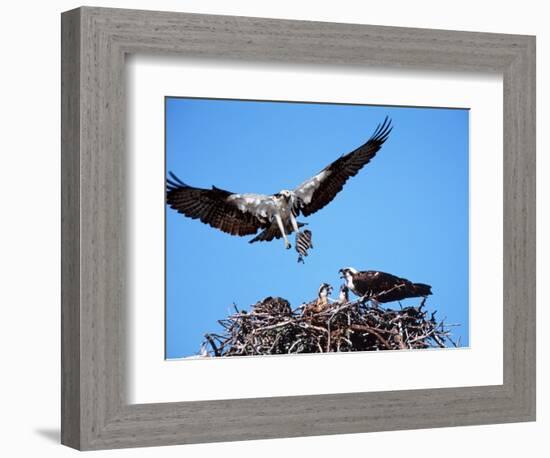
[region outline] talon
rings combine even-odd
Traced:
[[[292,244],[291,246],[290,242],[286,242],[285,244],[285,248],[287,249],[291,249],[292,248]]]

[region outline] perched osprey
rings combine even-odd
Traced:
[[[372,299],[377,302],[383,303],[402,300],[407,298],[418,297],[424,297],[432,294],[430,285],[419,283],[413,283],[409,280],[386,273],[378,271],[358,271],[351,267],[340,269],[341,278],[345,279],[347,287],[356,295],[362,298],[368,299]]]
[[[213,186],[210,190],[188,186],[170,171],[167,181],[167,203],[173,209],[193,219],[198,219],[202,222],[232,235],[242,236],[255,234],[263,230],[249,242],[269,241],[283,237],[286,249],[292,247],[286,236],[294,232],[299,233],[299,227],[304,226],[295,219],[301,214],[308,216],[322,208],[332,201],[350,177],[355,176],[363,166],[371,160],[387,139],[392,129],[391,122],[387,117],[383,123],[379,124],[368,141],[351,152],[340,157],[314,176],[293,190],[283,190],[272,195],[233,193]]]

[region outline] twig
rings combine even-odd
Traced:
[[[435,320],[435,313],[429,313],[426,309],[426,298],[422,299],[418,307],[403,307],[399,303],[400,309],[372,307],[363,303],[363,298],[345,303],[329,302],[323,311],[315,313],[303,305],[293,310],[287,300],[280,298],[268,297],[254,305],[247,311],[241,310],[233,303],[234,313],[219,322],[223,329],[222,333],[212,333],[205,336],[203,356],[234,356],[303,353],[312,353],[412,349],[434,347],[458,346],[450,336],[450,325]]]

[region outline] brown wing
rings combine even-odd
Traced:
[[[382,145],[387,139],[392,129],[391,122],[387,116],[383,123],[378,125],[370,139],[364,144],[353,151],[341,157],[332,163],[318,174],[300,185],[295,191],[301,202],[299,209],[305,217],[321,209],[333,200],[337,193],[341,191],[349,178],[355,176],[375,155],[380,149]]]
[[[367,294],[376,296],[383,292],[388,290],[401,283],[402,279],[396,276],[384,272],[376,271],[364,271],[354,275],[353,282],[355,286],[363,295]]]
[[[361,278],[368,290],[378,302],[383,303],[402,300],[407,298],[427,296],[431,294],[431,286],[419,283],[413,283],[409,280],[392,275],[384,272],[374,271],[369,271],[362,273]],[[353,283],[358,283],[355,279]]]
[[[249,212],[242,211],[233,203],[227,199],[235,194],[215,187],[211,189],[196,188],[187,185],[170,171],[171,178],[167,179],[166,192],[166,202],[173,209],[192,219],[198,219],[204,223],[230,234],[240,236],[254,234],[261,228],[267,227],[268,224]]]

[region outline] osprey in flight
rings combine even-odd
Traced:
[[[376,302],[383,303],[402,300],[407,298],[420,297],[425,297],[432,294],[430,285],[419,283],[413,283],[409,280],[386,273],[378,271],[358,271],[351,267],[340,269],[341,278],[346,280],[345,285],[356,295],[362,298],[368,299],[372,299]]]
[[[272,195],[235,193],[212,186],[211,190],[188,186],[170,171],[167,181],[167,203],[173,209],[193,219],[198,219],[204,223],[232,235],[242,236],[255,234],[260,230],[262,231],[249,242],[269,241],[283,237],[286,249],[292,247],[287,236],[295,231],[298,239],[301,233],[299,228],[304,225],[295,219],[300,215],[309,216],[330,203],[349,178],[356,175],[362,167],[372,159],[387,139],[392,129],[391,122],[387,117],[383,123],[379,124],[368,141],[353,151],[340,157],[314,176],[293,190],[283,190]]]

